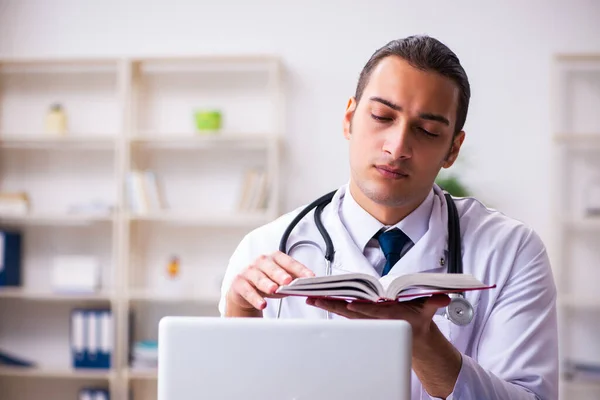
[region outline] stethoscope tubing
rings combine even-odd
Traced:
[[[326,194],[315,200],[304,208],[292,221],[286,228],[281,238],[279,246],[279,251],[287,254],[287,242],[294,228],[311,210],[315,209],[314,218],[315,223],[325,243],[326,248],[323,255],[326,261],[326,276],[330,276],[332,272],[332,264],[334,259],[335,251],[331,238],[323,224],[321,216],[322,212],[326,205],[330,203],[337,190],[335,190]],[[462,273],[462,264],[459,216],[456,207],[450,194],[444,193],[446,199],[448,210],[448,245],[449,249],[448,260],[448,273]],[[473,308],[469,301],[465,299],[464,292],[456,293],[451,296],[451,303],[447,306],[444,316],[457,325],[463,326],[469,324],[473,318],[474,312]],[[279,299],[277,318],[281,317],[282,303],[283,299]],[[330,312],[327,312],[327,319],[331,318]],[[318,244],[313,244],[317,247],[322,251]]]

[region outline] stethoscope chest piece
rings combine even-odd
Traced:
[[[474,315],[474,311],[472,305],[463,296],[456,294],[451,294],[451,303],[447,306],[445,316],[452,322],[457,325],[462,326],[468,325],[472,320]]]

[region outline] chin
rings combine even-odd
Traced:
[[[389,183],[386,184],[378,182],[371,181],[367,182],[358,182],[357,185],[363,194],[372,201],[380,205],[390,207],[398,207],[406,204],[410,201],[410,197],[405,190],[401,190],[401,188],[395,188]]]

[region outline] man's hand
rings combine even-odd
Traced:
[[[266,306],[266,298],[275,298],[283,297],[274,293],[280,286],[290,283],[293,279],[301,277],[311,277],[315,274],[305,266],[284,253],[278,251],[270,255],[262,255],[246,268],[234,279],[226,297],[226,316],[262,317],[262,311]]]
[[[353,319],[398,319],[405,320],[411,324],[414,340],[418,341],[425,338],[431,331],[432,319],[438,309],[449,304],[450,300],[448,296],[444,295],[437,295],[427,298],[420,298],[415,300],[403,302],[370,303],[356,302],[348,302],[340,300],[311,299],[307,299],[307,304],[328,310],[334,313]]]
[[[449,305],[450,299],[447,295],[435,295],[428,298],[423,298],[405,302],[390,302],[378,304],[357,302],[347,302],[343,300],[307,299],[307,304],[312,305],[351,319],[400,319],[409,322],[412,328],[413,338],[412,366],[419,379],[428,393],[434,397],[445,398],[453,391],[462,363],[462,357],[459,351],[446,339],[432,319],[438,309]]]

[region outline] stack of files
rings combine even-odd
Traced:
[[[88,388],[84,388],[79,391],[78,400],[108,400],[110,399],[108,390],[104,389]]]
[[[135,343],[132,350],[132,360],[131,367],[134,369],[158,369],[158,345],[156,341],[141,341]]]
[[[81,368],[110,369],[113,349],[113,340],[114,334],[113,329],[113,317],[111,309],[78,309],[73,310],[71,314],[71,346],[72,364],[73,368]]]

